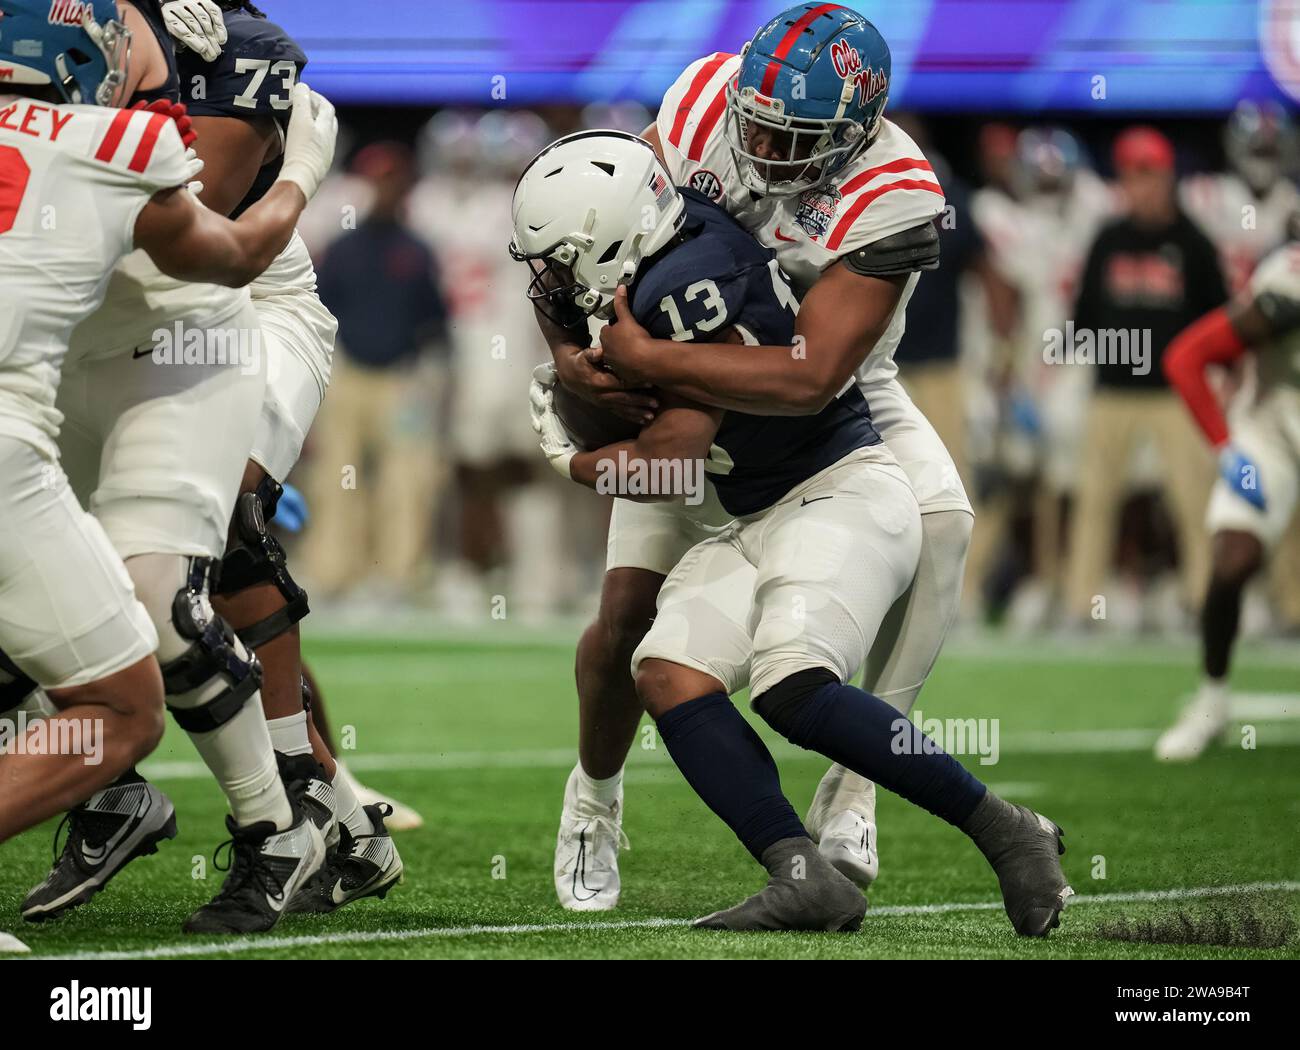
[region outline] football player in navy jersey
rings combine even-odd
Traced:
[[[380,805],[362,806],[349,780],[338,775],[332,756],[305,711],[298,622],[308,612],[307,596],[288,572],[282,547],[266,529],[327,387],[336,323],[317,296],[314,267],[296,231],[288,245],[249,287],[267,372],[265,391],[213,600],[214,607],[256,655],[261,666],[261,701],[283,779],[326,839],[325,864],[283,907],[289,911],[328,911],[365,896],[383,896],[402,876],[402,863],[385,827]],[[235,217],[261,199],[280,174],[293,90],[307,58],[286,32],[250,4],[224,0],[219,9],[207,0],[175,0],[160,7],[155,0],[144,0],[139,9],[159,43],[167,62],[145,76],[133,100],[185,100],[204,169],[198,196],[212,210]],[[119,785],[131,793],[104,791],[70,812],[68,844],[49,876],[24,902],[24,916],[35,921],[83,903],[143,849],[131,850],[132,838],[88,872],[76,849],[82,838],[110,837],[136,819],[145,795],[155,810],[170,817],[171,801],[132,770]],[[206,15],[202,37],[176,18],[178,8],[191,19]],[[169,28],[185,46],[173,52]]]
[[[241,486],[240,511],[233,525],[217,605],[259,657],[263,667],[263,702],[276,751],[288,757],[288,769],[302,773],[323,827],[337,823],[340,842],[307,891],[290,903],[289,910],[329,911],[346,902],[368,896],[383,896],[402,876],[402,864],[384,825],[384,804],[362,805],[352,781],[341,773],[305,708],[298,622],[307,614],[307,595],[290,576],[281,545],[265,531],[328,386],[336,323],[317,295],[315,270],[302,239],[295,234],[287,249],[250,288],[268,362],[267,398]],[[206,165],[200,197],[209,207],[235,217],[261,197],[280,169],[289,94],[307,64],[307,56],[285,30],[246,0],[219,0],[226,40],[211,62],[189,46],[177,53],[181,93],[199,136],[197,148]]]
[[[771,754],[728,697],[748,684],[755,712],[783,736],[895,791],[968,833],[995,868],[1011,922],[1022,935],[1046,935],[1071,892],[1059,865],[1060,829],[1047,819],[998,798],[883,700],[850,685],[892,603],[907,589],[915,573],[921,545],[919,508],[907,476],[881,441],[861,391],[852,381],[817,414],[780,417],[725,411],[664,393],[658,413],[635,437],[594,448],[579,448],[555,411],[555,375],[546,365],[530,393],[542,450],[559,473],[592,488],[635,499],[705,498],[689,481],[701,464],[723,507],[735,520],[689,550],[663,583],[653,624],[631,660],[638,693],[684,777],[770,874],[765,888],[740,904],[697,921],[699,926],[737,930],[857,930],[867,905],[859,889],[821,854],[783,794]],[[586,132],[561,139],[539,155],[522,175],[513,204],[512,254],[534,270],[529,294],[551,323],[571,330],[589,316],[634,320],[689,355],[692,342],[792,343],[796,300],[773,255],[700,193],[676,190],[648,142],[617,132]]]

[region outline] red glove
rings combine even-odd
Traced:
[[[165,99],[160,99],[146,104],[143,100],[130,108],[136,110],[146,110],[152,112],[165,114],[173,120],[181,137],[183,145],[188,149],[197,139],[197,133],[193,128],[191,119],[188,115],[185,105],[178,102],[174,103]]]

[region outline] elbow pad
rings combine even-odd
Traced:
[[[900,276],[923,270],[938,269],[940,253],[939,234],[931,221],[920,225],[874,242],[841,257],[844,265],[853,272],[864,276],[883,277]]]

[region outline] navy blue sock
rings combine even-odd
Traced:
[[[820,753],[959,827],[966,821],[988,789],[888,703],[852,685],[841,684],[828,670],[799,671],[756,699],[755,707],[769,724],[796,745]]]
[[[781,789],[777,767],[765,744],[724,693],[718,692],[699,697],[673,708],[657,720],[658,729],[676,765],[700,798],[725,822],[757,860],[772,843],[791,837],[808,835]]]

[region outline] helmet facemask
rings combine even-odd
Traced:
[[[107,71],[95,91],[93,103],[102,106],[112,106],[126,100],[116,97],[126,83],[130,54],[131,31],[117,19],[110,19],[101,24],[96,22],[91,11],[88,7],[83,19],[83,27],[106,61]],[[74,103],[88,103],[82,96],[74,74],[66,68],[65,56],[59,56],[60,87],[68,101]]]
[[[725,134],[741,179],[748,189],[766,196],[794,196],[822,184],[862,153],[879,129],[880,117],[869,131],[850,117],[802,118],[784,113],[784,100],[766,98],[750,86],[739,89],[730,81],[726,86],[726,113]],[[751,125],[767,129],[781,138],[786,160],[773,160],[755,155],[748,146]]]

